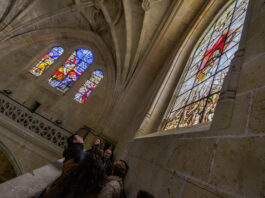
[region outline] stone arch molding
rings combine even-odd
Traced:
[[[163,116],[169,113],[169,107],[172,102],[172,96],[181,78],[182,73],[185,72],[185,67],[190,55],[199,43],[198,41],[200,38],[207,30],[219,15],[216,16],[216,13],[222,12],[231,2],[232,0],[229,1],[221,0],[218,1],[210,0],[207,5],[197,18],[194,24],[190,29],[186,37],[180,46],[177,46],[170,56],[170,61],[166,64],[170,65],[168,70],[153,102],[150,107],[144,119],[136,133],[136,137],[140,137],[154,132],[154,127],[158,131],[162,130],[159,126],[163,118]],[[246,35],[246,26],[248,14],[247,13],[241,39],[239,43],[239,48],[230,64],[230,70],[224,82],[221,96],[218,103],[219,104],[223,99],[222,95],[226,94],[227,89],[229,89],[229,85],[226,84],[232,81],[237,81],[239,76],[236,76],[232,73],[237,73],[240,69],[240,61],[237,60],[242,59],[242,51],[244,51],[244,44],[245,46],[244,38]],[[189,130],[183,129],[173,129],[163,134],[171,133],[178,130],[182,132],[193,130],[197,127],[189,127]],[[205,130],[208,130],[210,128],[210,124],[205,124]],[[235,72],[234,68],[233,70],[235,64],[238,66]],[[218,114],[218,104],[217,106],[215,114]],[[169,25],[173,27],[173,22]],[[229,79],[232,75],[233,80]],[[200,127],[199,132],[203,129]],[[215,121],[215,117],[213,121]]]
[[[2,151],[8,159],[15,171],[17,176],[18,176],[24,173],[23,169],[21,165],[14,155],[6,145],[0,141],[0,151]]]

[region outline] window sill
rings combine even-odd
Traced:
[[[190,127],[186,127],[174,129],[172,129],[165,131],[158,131],[154,133],[151,133],[147,135],[139,136],[134,138],[134,140],[146,138],[158,137],[170,135],[185,135],[187,134],[194,135],[190,133],[192,133],[205,132],[209,130],[211,126],[211,122],[207,123],[206,123],[195,125]]]

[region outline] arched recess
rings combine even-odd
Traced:
[[[8,180],[18,176],[22,174],[23,172],[22,166],[20,164],[16,159],[11,151],[0,141],[0,162],[1,160],[0,167],[0,183],[2,183]]]
[[[211,0],[200,14],[188,33],[183,40],[181,46],[176,46],[175,51],[171,55],[171,61],[166,65],[170,65],[168,70],[165,76],[163,76],[163,81],[154,100],[147,113],[136,134],[136,138],[137,137],[148,134],[149,133],[164,130],[158,127],[161,126],[161,121],[164,115],[169,113],[168,104],[172,103],[172,96],[178,84],[182,77],[182,73],[185,72],[185,67],[187,63],[188,59],[190,55],[196,47],[200,38],[206,30],[210,28],[212,23],[214,23],[217,18],[216,13],[220,13],[224,10],[230,5],[233,0],[228,2],[223,0],[217,1]],[[239,43],[239,49],[236,53],[234,58],[231,63],[233,69],[230,69],[228,76],[232,76],[234,78],[233,81],[237,82],[239,76],[234,74],[239,72],[240,68],[240,61],[242,61],[242,50],[245,44],[246,30],[248,12],[244,24],[244,26],[241,39]],[[205,127],[203,126],[198,127],[198,131],[210,129],[210,124],[205,124]],[[221,96],[226,94],[228,84],[227,86],[226,80],[224,83],[225,89],[223,89]],[[187,131],[187,132],[191,132],[196,128],[194,127],[189,129],[179,130],[180,133]],[[236,61],[237,67],[236,72],[233,65]],[[233,89],[235,93],[235,85]],[[232,80],[229,80],[230,85]]]
[[[107,112],[113,102],[115,92],[116,78],[116,66],[114,62],[113,56],[108,48],[105,44],[103,40],[96,34],[90,31],[79,30],[75,29],[59,29],[61,28],[55,29],[46,29],[29,32],[21,35],[16,36],[5,41],[1,45],[0,49],[4,49],[9,45],[9,50],[2,50],[6,52],[1,54],[1,58],[6,56],[13,51],[18,50],[23,47],[37,43],[47,43],[48,47],[53,47],[55,45],[64,44],[66,45],[61,45],[65,50],[63,55],[67,58],[75,49],[80,48],[86,48],[92,51],[95,55],[94,59],[97,64],[103,66],[104,76],[104,80],[108,82],[106,82],[106,88],[104,100],[104,104],[99,104],[101,105],[100,109],[103,110],[98,114],[103,115],[98,119],[104,119],[104,115],[108,115],[104,112]],[[73,88],[79,88],[85,81],[89,77],[90,76],[84,73],[71,89],[67,93],[66,91],[65,97],[69,97],[69,100],[73,100],[74,94],[78,91]],[[42,79],[46,76],[50,77],[54,71],[54,69],[56,70],[60,63],[59,64],[57,60],[52,68],[51,68],[40,77],[40,79],[36,79],[36,82]],[[32,76],[28,71],[33,64],[28,64],[24,69],[24,73],[23,77],[31,80]],[[59,99],[64,98],[59,94],[55,93],[55,97]],[[50,86],[46,86],[56,91],[55,89]],[[96,65],[90,66],[96,68]]]

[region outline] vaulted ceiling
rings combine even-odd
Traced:
[[[198,19],[200,14],[209,3],[215,1],[209,0],[96,0],[0,0],[0,52],[1,50],[0,59],[6,52],[7,48],[13,44],[18,45],[13,40],[19,40],[30,45],[38,36],[47,40],[50,38],[57,39],[56,34],[62,38],[70,41],[82,34],[83,39],[91,40],[88,35],[83,32],[91,33],[97,36],[98,40],[94,39],[96,44],[100,45],[104,44],[113,61],[113,72],[115,76],[114,89],[116,93],[116,100],[111,104],[107,114],[105,125],[110,131],[112,126],[116,126],[118,119],[120,122],[120,128],[126,128],[132,117],[136,116],[137,108],[141,108],[139,105],[147,106],[139,103],[152,98],[158,89],[157,84],[155,89],[149,89],[156,80],[159,73],[167,60],[181,44]],[[20,52],[20,56],[27,56],[27,53]],[[217,0],[221,5],[226,0]],[[125,95],[121,101],[121,94]],[[119,132],[119,130],[115,129],[113,131]],[[109,118],[112,113],[111,120]],[[131,90],[124,92],[127,89]]]
[[[154,35],[158,32],[159,26],[169,11],[170,6],[173,0],[123,0],[125,1],[117,0],[55,0],[0,0],[0,38],[1,42],[33,31],[40,30],[58,28],[67,28],[79,30],[91,31],[99,35],[108,47],[115,61],[117,80],[126,84],[132,76],[148,48]]]

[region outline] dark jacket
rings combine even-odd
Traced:
[[[63,155],[65,158],[64,162],[65,162],[71,159],[74,159],[74,162],[77,163],[84,159],[85,155],[85,152],[83,150],[83,144],[79,143],[72,143],[64,150]]]
[[[85,195],[80,198],[120,198],[122,197],[123,187],[123,183],[121,178],[116,176],[109,176],[106,183],[98,195],[92,195],[88,193]],[[74,193],[72,192],[70,192],[62,197],[62,192],[63,190],[62,185],[56,184],[55,184],[39,197],[37,198],[72,198],[74,197]]]
[[[112,173],[112,163],[110,159],[106,158],[103,157],[102,160],[105,170],[106,175],[110,176]]]

